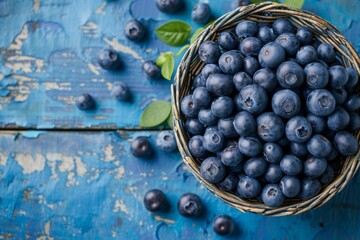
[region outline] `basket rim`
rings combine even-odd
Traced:
[[[313,23],[313,30],[327,33],[329,35],[318,35],[317,37],[321,40],[326,37],[326,40],[332,42],[338,40],[344,43],[345,49],[341,46],[335,45],[336,50],[344,59],[344,64],[351,65],[355,68],[360,76],[360,59],[358,54],[354,48],[341,33],[337,28],[327,21],[311,12],[306,11],[289,7],[285,5],[271,2],[265,2],[257,4],[253,4],[233,10],[223,15],[206,28],[191,45],[184,55],[177,69],[173,84],[171,86],[172,104],[174,123],[174,132],[179,150],[185,163],[196,178],[210,193],[231,206],[243,212],[250,212],[270,216],[280,216],[295,215],[322,206],[343,189],[355,174],[360,166],[360,148],[355,156],[342,160],[344,164],[339,174],[332,182],[322,189],[317,195],[310,199],[305,201],[301,201],[276,208],[267,206],[259,202],[254,202],[238,197],[232,193],[219,190],[216,185],[208,182],[202,178],[199,169],[187,146],[183,122],[180,111],[180,99],[179,84],[183,82],[182,76],[187,76],[189,71],[190,66],[197,55],[197,50],[200,44],[206,37],[214,35],[224,27],[224,23],[236,19],[250,18],[260,12],[265,12],[271,10],[277,13],[285,13],[287,17],[296,25],[301,26],[301,22],[305,19]],[[356,137],[359,142],[360,136],[360,130]],[[359,89],[360,81],[357,86]]]

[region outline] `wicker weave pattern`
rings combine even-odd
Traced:
[[[219,190],[215,185],[208,182],[203,179],[200,173],[200,161],[192,157],[187,145],[189,138],[185,128],[185,119],[180,112],[180,105],[182,98],[190,92],[192,85],[192,80],[201,70],[204,65],[197,56],[198,49],[201,43],[208,40],[216,40],[219,32],[233,28],[241,21],[245,19],[252,20],[258,22],[272,22],[278,18],[289,18],[295,26],[307,26],[312,30],[315,37],[321,41],[329,43],[335,47],[337,55],[345,66],[353,66],[360,75],[360,59],[356,51],[340,32],[337,28],[325,20],[311,13],[297,9],[290,8],[284,5],[268,2],[259,4],[253,4],[228,13],[218,19],[210,26],[202,32],[196,41],[191,46],[185,54],[178,68],[175,78],[175,82],[172,88],[172,97],[174,120],[174,130],[179,150],[182,155],[184,161],[198,180],[214,195],[226,203],[243,212],[247,211],[263,215],[276,216],[296,215],[320,206],[324,204],[342,190],[354,175],[360,166],[360,150],[354,157],[350,158],[342,159],[342,169],[331,183],[323,189],[318,195],[307,201],[293,200],[287,200],[282,207],[276,208],[269,207],[256,201],[251,201],[240,198],[234,194]],[[356,134],[356,138],[360,140],[360,130]],[[359,93],[359,83],[355,92]]]

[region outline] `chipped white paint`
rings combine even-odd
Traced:
[[[39,10],[40,6],[41,0],[34,0],[33,5],[33,11],[36,12]]]
[[[80,27],[82,30],[84,35],[91,38],[95,38],[99,37],[98,33],[97,32],[97,27],[96,23],[92,21],[88,21],[85,25],[80,26]]]
[[[35,172],[39,172],[43,170],[45,166],[45,160],[44,156],[39,153],[36,153],[34,157],[31,155],[30,154],[16,153],[14,159],[23,169],[23,174],[29,174]]]
[[[54,240],[54,238],[50,236],[50,230],[51,224],[50,220],[46,222],[44,226],[44,232],[46,234],[39,237],[35,239],[37,240]]]
[[[5,166],[6,166],[7,161],[8,157],[9,156],[6,156],[2,153],[0,151],[0,165]]]
[[[36,58],[31,56],[21,55],[16,55],[6,58],[5,66],[14,71],[15,72],[19,72],[19,71],[23,72],[28,73],[34,72],[33,68],[35,68],[35,72],[42,72],[45,65],[45,61],[42,59]]]
[[[23,45],[23,41],[28,38],[28,25],[26,24],[24,24],[22,29],[20,33],[16,36],[13,42],[13,43],[10,44],[9,49],[12,50],[19,50],[21,49]]]
[[[104,9],[106,7],[107,3],[108,2],[103,2],[100,7],[96,9],[95,13],[98,14],[106,15],[106,13]]]
[[[81,160],[79,157],[75,157],[76,169],[76,171],[77,175],[82,177],[85,176],[85,175],[87,171],[86,166]]]
[[[162,218],[161,216],[155,215],[154,214],[154,219],[158,221],[163,222],[169,224],[175,224],[175,221],[171,219]]]
[[[113,84],[109,82],[106,82],[107,89],[110,91],[111,91]]]
[[[57,100],[65,103],[69,105],[71,105],[75,104],[76,98],[75,96],[57,96],[56,98]]]
[[[0,79],[1,81],[4,77],[4,76],[1,72],[0,74]]]
[[[71,83],[69,82],[58,83],[56,82],[45,82],[41,84],[45,85],[44,86],[46,91],[53,90],[67,91],[71,91],[73,89],[70,87]]]
[[[143,59],[139,54],[129,47],[120,43],[116,38],[113,38],[111,41],[109,38],[105,37],[103,37],[103,40],[108,44],[114,49],[117,51],[128,54],[135,58],[136,59],[143,61]]]
[[[91,63],[88,63],[87,65],[90,71],[97,75],[100,75],[100,71],[99,73],[100,67],[98,67]]]
[[[109,143],[103,150],[103,151],[105,155],[104,161],[107,162],[109,162],[115,160],[115,157],[113,153],[113,145]]]
[[[115,177],[116,179],[120,179],[124,176],[125,172],[125,170],[124,166],[121,166],[115,170],[116,174]]]
[[[128,214],[128,211],[126,205],[124,203],[121,199],[117,199],[115,202],[114,209],[113,207],[113,212],[118,212],[120,211],[126,214]]]

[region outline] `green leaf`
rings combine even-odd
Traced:
[[[162,67],[167,60],[168,60],[169,56],[173,55],[173,53],[171,52],[164,52],[166,53],[161,53],[159,57],[156,60],[156,64],[158,67]]]
[[[256,3],[260,3],[264,1],[262,0],[251,0],[249,1],[253,4]]]
[[[190,47],[190,45],[188,44],[186,45],[185,45],[173,56],[180,56],[183,52],[184,51]]]
[[[164,78],[168,80],[171,80],[171,77],[173,73],[174,69],[174,56],[172,55],[167,55],[166,58],[167,58],[163,65],[162,65],[161,69],[161,73]]]
[[[144,109],[144,110],[141,117],[140,126],[145,127],[155,127],[165,122],[169,116],[171,111],[171,103],[167,101],[155,101],[151,103]]]
[[[175,21],[170,21],[162,25],[155,30],[156,35],[165,43],[172,46],[179,46],[184,44],[189,38],[192,30],[191,26],[186,23],[182,21],[174,20]]]
[[[167,123],[169,126],[170,127],[173,129],[174,125],[173,124],[173,116],[172,111],[167,119]]]
[[[303,4],[304,5],[305,0],[284,0],[283,3],[284,4],[290,7],[296,8],[300,8],[298,9],[302,8]]]
[[[201,27],[197,29],[194,33],[190,39],[190,44],[194,43],[197,38],[204,29],[205,28]]]

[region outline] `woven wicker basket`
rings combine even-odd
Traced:
[[[179,150],[182,155],[184,161],[190,169],[194,176],[214,195],[226,203],[243,212],[247,211],[264,215],[277,216],[296,215],[320,206],[324,204],[342,190],[354,175],[360,166],[360,150],[354,157],[341,160],[342,164],[342,168],[337,174],[333,182],[323,188],[318,195],[306,201],[294,200],[286,200],[283,206],[276,208],[269,207],[257,201],[242,199],[231,193],[219,190],[215,185],[208,182],[202,178],[199,167],[201,162],[192,156],[188,148],[189,137],[185,128],[185,119],[180,112],[180,104],[182,99],[191,91],[193,78],[201,71],[204,64],[197,56],[199,45],[206,40],[211,40],[216,41],[218,34],[222,31],[233,28],[241,21],[245,19],[260,22],[272,22],[276,19],[281,18],[289,18],[296,27],[301,26],[308,26],[313,32],[314,36],[322,42],[327,42],[335,47],[339,60],[346,66],[353,66],[360,74],[360,59],[352,45],[344,37],[337,28],[325,20],[311,13],[297,9],[290,8],[284,5],[268,2],[259,4],[254,4],[244,7],[238,9],[228,13],[218,19],[201,33],[197,40],[193,43],[185,54],[177,70],[174,83],[172,86],[172,96],[174,124],[174,130]],[[356,138],[360,140],[360,130],[356,134]],[[359,84],[356,90],[359,94]]]

